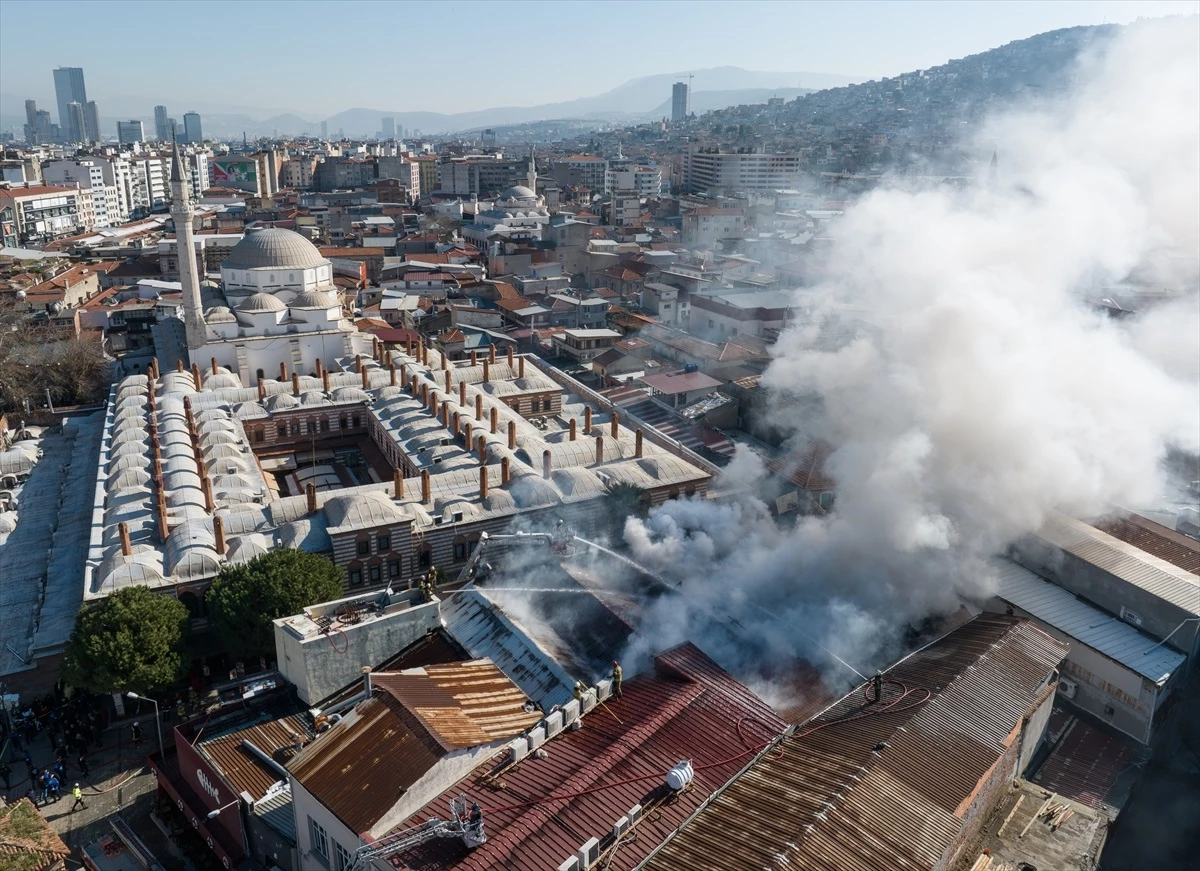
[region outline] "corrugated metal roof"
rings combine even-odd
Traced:
[[[1161,686],[1186,660],[1185,656],[1145,635],[1129,624],[1077,598],[1074,594],[1006,559],[994,559],[991,563],[1000,582],[997,591],[999,597],[1083,644],[1092,648]]]
[[[1146,518],[1131,514],[1123,516],[1116,516],[1092,521],[1093,526],[1105,533],[1175,565],[1191,574],[1200,574],[1200,542]]]
[[[961,830],[960,809],[1007,748],[1013,730],[1050,690],[1043,683],[1068,649],[1024,619],[984,614],[893,666],[886,675],[913,691],[905,698],[897,684],[887,683],[884,701],[895,703],[872,715],[860,687],[781,743],[782,754],[770,753],[728,787],[644,865],[647,869],[710,868],[717,856],[721,868],[784,868],[864,871],[930,868],[951,850]],[[904,698],[919,702],[927,689],[933,695],[927,703],[908,706]],[[887,742],[882,752],[873,751],[879,742]]]
[[[281,765],[286,765],[294,754],[290,749],[295,743],[294,736],[298,736],[305,743],[311,741],[312,735],[305,718],[299,715],[291,715],[250,726],[209,740],[201,741],[199,747],[229,783],[235,793],[248,792],[255,800],[264,797],[271,786],[282,779],[278,773],[252,753],[242,747],[243,740],[248,740],[257,748],[273,758]]]
[[[634,837],[623,841],[607,868],[630,869],[707,798],[748,762],[751,750],[782,732],[786,725],[768,706],[689,643],[656,657],[656,669],[625,682],[622,699],[588,712],[579,731],[564,731],[546,744],[546,759],[527,757],[496,780],[488,780],[489,764],[448,790],[403,825],[433,816],[445,817],[448,799],[463,792],[483,807],[488,842],[469,853],[457,839],[439,839],[392,858],[395,867],[423,871],[448,868],[546,871],[556,868],[590,838],[610,838],[614,823],[637,803],[649,808]],[[666,772],[682,759],[691,759],[696,769],[692,788],[664,802]],[[587,794],[548,803],[507,807],[525,801],[581,791]],[[686,867],[713,867],[713,853],[706,863]]]
[[[290,788],[280,790],[263,799],[253,806],[253,813],[262,818],[265,823],[281,835],[294,843],[296,839],[296,831],[295,816],[292,795]]]
[[[1148,552],[1061,512],[1054,512],[1037,532],[1037,536],[1071,554],[1129,583],[1154,594],[1194,615],[1200,615],[1200,577]]]
[[[393,696],[406,710],[416,716],[432,737],[448,750],[475,746],[514,736],[533,726],[541,717],[540,711],[524,709],[529,698],[488,659],[435,665],[399,672],[372,674],[373,684]]]

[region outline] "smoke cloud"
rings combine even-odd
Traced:
[[[774,392],[775,421],[799,445],[820,437],[836,447],[826,467],[837,482],[837,506],[829,515],[779,523],[755,496],[720,504],[695,499],[672,502],[626,525],[625,537],[635,559],[680,584],[683,594],[655,602],[626,655],[632,661],[689,638],[734,670],[757,659],[805,654],[830,674],[849,675],[832,653],[865,671],[893,657],[905,628],[988,592],[985,558],[1041,524],[1050,508],[1094,516],[1120,504],[1151,504],[1163,491],[1161,464],[1168,449],[1200,450],[1200,53],[1195,18],[1140,22],[1081,61],[1070,93],[991,118],[978,134],[979,183],[966,190],[944,187],[914,191],[888,185],[858,200],[836,226],[825,279],[796,294],[804,323],[782,335],[762,383]],[[725,474],[753,490],[762,478],[761,465],[740,457]],[[1138,313],[1116,319],[1092,303],[1108,297]],[[995,182],[989,183],[987,165],[994,149],[999,158]]]

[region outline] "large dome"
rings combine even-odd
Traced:
[[[536,199],[537,195],[534,191],[527,187],[518,185],[510,188],[504,193],[504,199],[512,200],[517,199]]]
[[[289,230],[277,228],[251,230],[232,250],[221,266],[234,269],[255,269],[259,268],[294,269],[314,268],[328,263],[315,246],[301,235]]]

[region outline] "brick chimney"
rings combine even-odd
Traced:
[[[201,374],[197,363],[193,363],[191,368],[195,390],[200,391],[202,388]]]
[[[431,501],[431,483],[429,471],[426,469],[421,471],[421,486],[422,504],[429,504]]]
[[[126,522],[119,522],[119,528],[120,542],[122,555],[128,557],[133,555],[128,525]]]
[[[215,549],[218,554],[224,557],[226,550],[226,541],[223,521],[220,516],[214,516],[212,521],[215,541]]]
[[[573,416],[569,421],[569,440],[573,442],[576,440],[576,420]]]
[[[507,429],[508,439],[508,448],[511,450],[515,450],[517,445],[517,438],[515,421],[509,420]]]
[[[551,477],[551,453],[548,449],[543,451],[543,478],[548,479]]]
[[[604,458],[604,451],[603,436],[598,435],[595,437],[596,453],[596,457],[595,461],[597,465],[603,464]]]
[[[501,484],[504,485],[508,484],[510,477],[510,459],[505,455],[501,460]]]
[[[300,387],[300,376],[298,372],[292,372],[292,383],[293,393],[295,396],[299,396],[301,392]]]
[[[282,382],[286,382],[288,378],[288,373],[286,364],[283,360],[280,363],[280,374],[278,380]]]
[[[307,503],[307,514],[315,514],[317,511],[317,491],[314,484],[308,483],[305,488]]]
[[[475,398],[475,418],[477,421],[481,421],[483,417],[483,409],[482,394],[477,394]]]
[[[481,501],[488,498],[488,470],[486,466],[480,466],[479,493]]]
[[[584,434],[591,434],[592,430],[592,411],[590,406],[585,406],[584,415]]]
[[[393,473],[393,498],[398,500],[404,498],[404,474],[402,469],[395,469]]]
[[[614,408],[611,414],[611,436],[614,440],[619,438],[619,414]]]
[[[497,432],[498,426],[498,411],[494,406],[490,410],[490,431],[493,435]]]
[[[635,430],[635,458],[643,458],[643,431],[640,427]]]

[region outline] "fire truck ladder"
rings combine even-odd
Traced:
[[[435,818],[426,821],[419,826],[390,834],[376,842],[359,848],[353,856],[346,871],[366,871],[374,860],[387,858],[437,838],[460,838],[470,850],[487,842],[482,813],[476,805],[469,804],[464,793],[457,798],[450,800],[450,819],[442,820]]]

